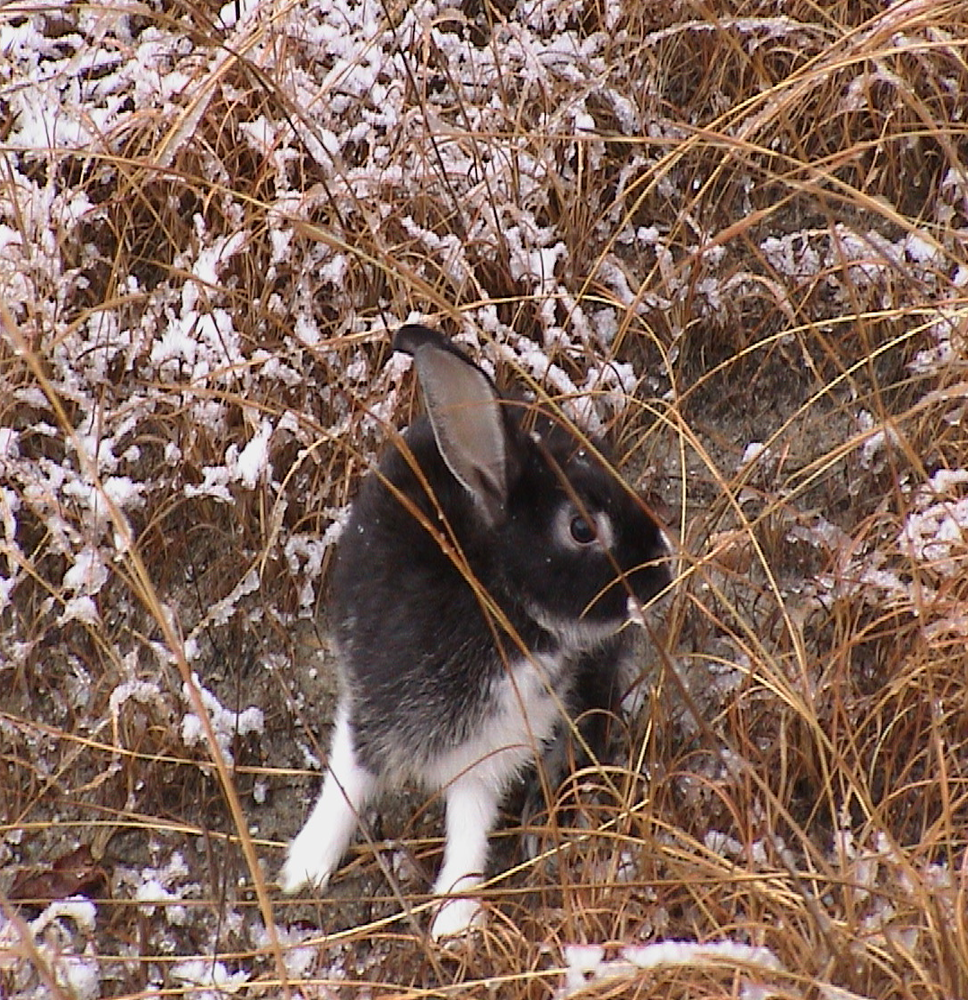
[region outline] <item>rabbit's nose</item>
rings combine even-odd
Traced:
[[[670,575],[670,584],[679,579],[682,568],[682,554],[680,546],[674,542],[672,536],[669,535],[665,528],[660,528],[659,532],[661,544],[669,558],[666,563],[667,568]]]
[[[630,595],[627,599],[627,616],[629,621],[638,626],[644,628],[646,624],[641,603],[634,597]]]
[[[673,582],[676,577],[670,572],[667,584],[650,598],[645,604],[632,594],[628,595],[627,599],[626,612],[628,621],[642,627],[646,627],[645,611],[652,608],[654,604],[670,593]]]

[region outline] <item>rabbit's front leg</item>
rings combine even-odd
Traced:
[[[476,896],[462,894],[471,893],[483,882],[488,848],[488,837],[497,820],[499,807],[499,794],[486,783],[475,777],[472,772],[459,777],[446,789],[446,840],[443,864],[434,887],[434,894],[445,897],[432,923],[431,935],[434,940],[458,936],[480,925],[484,916],[480,901]]]
[[[284,893],[292,894],[305,885],[324,888],[351,840],[361,813],[377,789],[378,779],[359,763],[353,746],[352,731],[347,712],[342,708],[338,711],[328,766],[322,790],[314,808],[304,826],[290,846],[280,879]]]

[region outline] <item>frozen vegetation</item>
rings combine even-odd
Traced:
[[[0,9],[0,685],[0,753],[8,788],[0,822],[0,997],[276,995],[284,977],[297,997],[341,996],[359,980],[437,985],[505,980],[495,995],[596,996],[622,982],[669,984],[683,967],[752,996],[802,996],[804,977],[828,997],[967,995],[968,938],[942,929],[964,905],[968,814],[968,586],[968,172],[966,22],[958,3],[672,3],[312,2],[56,5],[26,1]],[[589,433],[610,433],[626,475],[662,503],[683,546],[682,581],[638,688],[627,800],[606,815],[619,842],[589,840],[587,868],[534,867],[530,887],[553,885],[535,928],[511,907],[494,925],[513,942],[455,971],[419,949],[403,961],[380,918],[401,912],[393,897],[358,938],[326,938],[331,910],[290,910],[272,888],[284,839],[294,834],[328,721],[309,684],[328,668],[316,634],[330,557],[355,486],[387,434],[413,413],[410,365],[387,354],[389,330],[417,319],[447,328],[498,377],[510,370]],[[80,875],[56,867],[80,845],[94,845]],[[407,893],[425,892],[416,864],[395,865]],[[694,887],[712,880],[721,894],[708,906]]]

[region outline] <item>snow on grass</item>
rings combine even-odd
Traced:
[[[146,868],[130,872],[128,878],[134,880],[133,898],[141,904],[141,912],[150,917],[160,907],[167,923],[182,926],[188,918],[188,911],[179,902],[190,896],[196,897],[202,892],[200,884],[190,881],[190,872],[180,852],[174,852],[166,865],[159,868]]]
[[[225,464],[246,489],[253,490],[260,479],[269,478],[271,474],[271,467],[269,461],[269,440],[273,430],[272,422],[264,418],[261,422],[258,430],[241,451],[227,452]]]
[[[193,673],[192,682],[198,689],[204,706],[208,712],[210,722],[223,757],[230,767],[234,761],[232,747],[236,739],[252,734],[262,734],[265,722],[263,710],[256,706],[250,706],[240,711],[227,710],[211,691],[202,686],[197,675]],[[187,747],[206,743],[205,730],[201,720],[194,713],[190,712],[183,716],[180,728],[181,738]],[[190,703],[188,687],[183,685],[183,699]]]
[[[949,470],[941,469],[914,492],[911,508],[906,517],[898,542],[899,546],[914,559],[944,577],[950,577],[964,573],[968,567],[968,470]]]
[[[177,963],[169,970],[172,978],[186,985],[184,996],[193,1000],[219,1000],[223,997],[234,995],[244,988],[252,976],[243,970],[232,972],[220,961],[197,958]]]
[[[287,973],[295,979],[308,978],[314,966],[318,964],[320,953],[312,939],[317,936],[317,932],[310,928],[284,927],[276,926],[277,940],[284,950],[284,960]],[[263,927],[257,937],[257,944],[263,947],[269,946],[269,937]]]
[[[565,983],[554,995],[560,1000],[579,993],[592,984],[605,983],[611,988],[625,981],[632,982],[641,970],[681,966],[692,968],[704,966],[715,968],[733,968],[740,981],[743,996],[754,996],[755,985],[748,981],[754,973],[769,974],[781,970],[780,963],[770,949],[727,940],[707,942],[665,940],[643,945],[630,945],[619,948],[617,958],[605,959],[606,947],[599,945],[565,945],[564,950],[566,969],[564,975]]]
[[[32,961],[35,955],[40,958],[59,989],[68,991],[75,1000],[96,1000],[104,994],[99,962],[90,943],[79,944],[95,932],[97,910],[93,902],[81,897],[53,901],[35,918],[28,922],[0,913],[0,974],[14,996],[41,999],[51,995],[46,985],[38,980]]]

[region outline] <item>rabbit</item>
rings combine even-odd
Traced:
[[[671,542],[655,516],[595,453],[550,420],[539,431],[524,429],[523,406],[502,398],[486,372],[439,332],[415,323],[398,329],[392,347],[412,356],[427,411],[388,449],[377,470],[366,477],[338,542],[331,596],[340,689],[328,766],[320,797],[289,849],[279,881],[288,895],[307,885],[324,888],[354,834],[358,818],[375,795],[411,781],[444,795],[446,836],[443,861],[433,891],[438,898],[430,934],[434,940],[462,935],[481,924],[484,910],[473,892],[483,883],[489,838],[508,788],[562,734],[566,714],[615,709],[618,669],[629,648],[623,630],[639,603],[648,602],[671,586]]]

